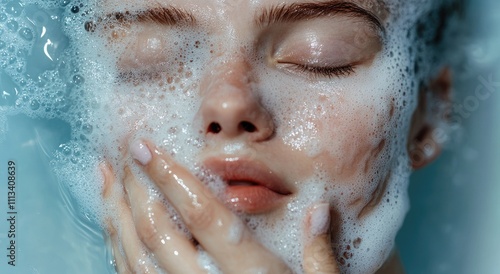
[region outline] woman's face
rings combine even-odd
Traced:
[[[310,205],[320,202],[330,202],[332,214],[332,244],[344,270],[375,271],[386,258],[407,208],[406,186],[410,168],[407,153],[407,142],[412,112],[415,106],[415,79],[405,26],[395,24],[397,17],[381,1],[211,0],[109,1],[101,2],[93,22],[85,24],[92,42],[85,53],[89,60],[88,75],[95,73],[95,81],[87,81],[101,105],[101,126],[108,133],[100,138],[110,155],[115,155],[116,170],[120,170],[119,152],[124,143],[134,138],[148,138],[175,156],[177,160],[196,171],[208,187],[222,192],[218,196],[245,219],[265,245],[293,264],[300,251],[304,216]]]

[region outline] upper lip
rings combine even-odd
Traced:
[[[210,158],[204,161],[204,166],[210,171],[219,176],[230,186],[234,184],[243,182],[262,186],[267,188],[272,191],[282,195],[287,195],[292,194],[292,192],[282,179],[273,171],[264,164],[258,161],[253,161],[235,157],[224,157],[220,158]]]

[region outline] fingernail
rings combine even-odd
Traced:
[[[329,204],[325,203],[314,206],[311,216],[310,221],[310,230],[312,235],[315,236],[326,234],[328,230],[330,223],[330,211]]]
[[[135,140],[130,146],[130,152],[133,158],[138,161],[143,165],[147,165],[151,160],[152,159],[152,155],[148,147],[142,142],[138,140]]]

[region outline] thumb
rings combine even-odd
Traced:
[[[303,264],[305,273],[308,274],[319,274],[323,273],[334,274],[340,274],[340,273],[333,251],[332,245],[330,239],[330,211],[329,204],[325,203],[314,206],[309,215],[306,230],[311,238],[309,240],[305,247],[304,252]]]

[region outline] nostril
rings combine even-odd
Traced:
[[[208,126],[208,132],[217,134],[218,133],[222,130],[222,129],[219,123],[213,122]]]
[[[250,132],[254,132],[258,129],[251,123],[246,121],[242,121],[241,123],[240,121],[240,126],[244,131],[252,133]]]

